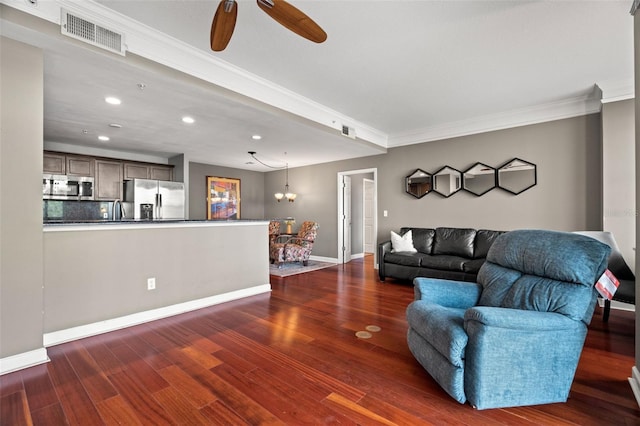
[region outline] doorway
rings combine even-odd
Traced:
[[[338,216],[337,220],[338,248],[338,263],[348,263],[353,257],[361,257],[367,253],[374,253],[377,234],[377,168],[338,172],[337,176],[338,192]]]

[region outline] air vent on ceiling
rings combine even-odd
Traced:
[[[63,10],[61,22],[61,32],[66,35],[118,54],[125,56],[124,37],[122,34],[113,31]]]
[[[354,139],[356,138],[355,129],[351,127],[344,125],[342,125],[341,135]]]

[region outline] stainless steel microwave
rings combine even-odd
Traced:
[[[83,177],[60,175],[51,175],[45,174],[43,177],[43,199],[62,200],[94,200],[94,177]]]

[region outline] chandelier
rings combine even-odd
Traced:
[[[288,164],[287,162],[285,166],[286,174],[286,178],[284,190],[284,193],[280,192],[274,194],[278,202],[279,202],[284,198],[285,198],[290,202],[294,202],[296,197],[297,197],[297,194],[293,193],[289,190],[288,177]]]
[[[274,194],[277,201],[278,202],[286,198],[286,200],[290,202],[294,202],[297,196],[297,194],[290,191],[288,181],[288,163],[286,163],[284,167],[285,168],[285,177],[286,175],[285,183],[284,192],[278,192]],[[265,163],[260,160],[255,156],[256,152],[254,151],[249,151],[250,156],[259,163],[269,168],[276,169],[282,169],[283,167],[278,167],[269,165]]]

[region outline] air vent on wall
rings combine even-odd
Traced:
[[[63,10],[61,22],[61,32],[66,35],[118,54],[125,56],[124,37],[122,34],[113,31]]]

